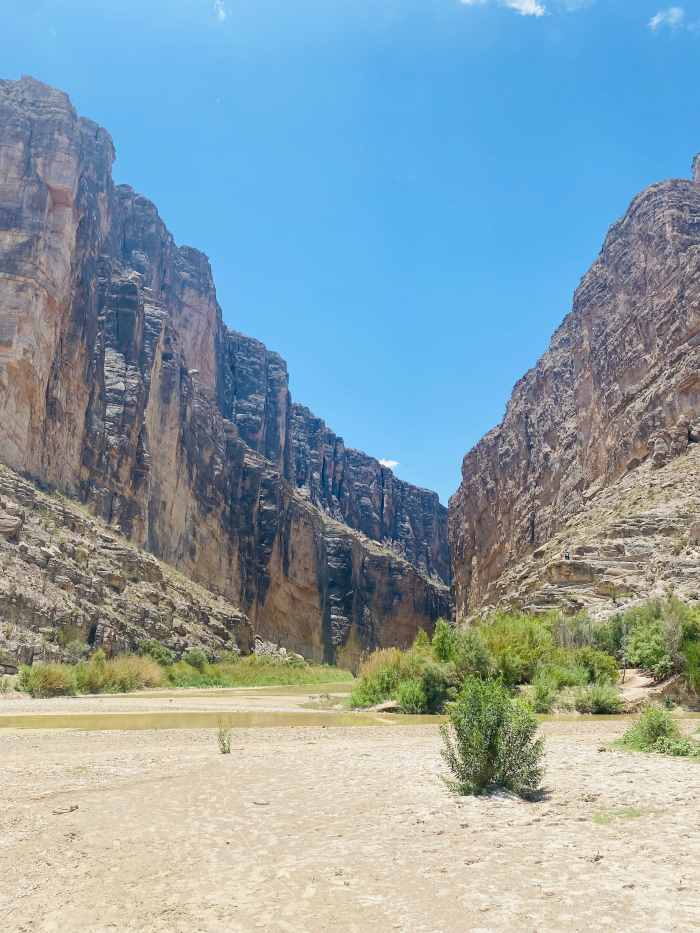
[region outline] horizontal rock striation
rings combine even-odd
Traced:
[[[315,658],[356,660],[361,653],[377,645],[402,644],[450,610],[446,514],[435,495],[398,481],[369,456],[344,450],[341,439],[333,438],[333,456],[311,439],[306,418],[290,400],[285,362],[258,342],[224,327],[207,258],[193,248],[176,246],[152,202],[110,179],[114,150],[107,132],[77,115],[65,95],[28,78],[0,85],[0,459],[12,468],[75,496],[131,540],[242,608],[261,635]]]
[[[663,536],[689,544],[688,530],[700,510],[700,495],[671,497],[664,504],[670,521],[647,515],[647,504],[629,491],[647,489],[655,471],[667,471],[666,482],[675,486],[674,463],[689,465],[698,488],[697,458],[686,459],[700,436],[700,174],[697,160],[694,181],[676,180],[654,185],[635,198],[624,217],[610,229],[601,253],[575,293],[573,309],[556,332],[546,353],[515,387],[502,423],[488,434],[464,457],[461,486],[450,502],[450,529],[457,614],[463,618],[490,605],[558,604],[578,608],[619,592],[641,597],[678,583],[666,562],[654,560],[654,552]],[[601,519],[603,503],[610,507],[611,497],[628,504],[629,514]],[[614,580],[618,558],[624,565],[627,582],[618,587]],[[637,531],[627,534],[621,527],[624,522]]]

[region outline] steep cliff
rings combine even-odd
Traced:
[[[450,534],[458,618],[490,605],[549,606],[601,609],[615,601],[658,593],[671,586],[697,598],[700,551],[696,523],[700,515],[700,473],[693,445],[700,441],[700,160],[695,160],[692,181],[676,180],[654,185],[636,197],[624,217],[610,229],[601,253],[575,293],[573,309],[556,332],[546,353],[515,387],[502,423],[488,434],[464,457],[461,486],[450,502]]]
[[[350,660],[374,645],[403,643],[450,609],[446,514],[435,495],[397,480],[373,459],[345,448],[324,426],[312,439],[317,419],[290,401],[285,361],[259,343],[224,327],[207,259],[193,248],[176,246],[152,202],[110,179],[114,150],[107,132],[76,115],[66,95],[26,78],[0,82],[0,459],[7,465],[73,495],[134,542],[241,607],[261,634],[317,658]]]

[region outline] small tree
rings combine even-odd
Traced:
[[[449,708],[449,723],[440,728],[444,742],[443,757],[455,779],[447,782],[451,789],[463,795],[477,795],[502,787],[524,797],[533,795],[539,787],[542,775],[543,740],[536,737],[537,721],[530,709],[520,700],[513,699],[500,681],[490,681],[471,676],[466,681],[457,699]]]

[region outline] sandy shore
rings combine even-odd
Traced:
[[[232,931],[405,931],[411,933],[463,931],[689,931],[700,927],[700,765],[689,761],[598,750],[623,732],[625,721],[546,722],[548,797],[534,804],[511,799],[457,799],[441,783],[440,741],[436,726],[306,727],[233,730],[231,756],[220,756],[212,729],[102,732],[1,730],[0,914],[4,931],[151,931],[201,933]],[[272,698],[277,708],[300,702],[298,693],[289,699]],[[35,711],[71,701],[43,701],[29,707]],[[7,713],[30,701],[0,703]],[[169,703],[163,696],[149,700],[154,708]],[[109,698],[121,708],[137,700]]]

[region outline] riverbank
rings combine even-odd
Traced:
[[[441,780],[440,738],[435,724],[401,728],[391,724],[403,717],[387,717],[391,722],[359,729],[329,725],[233,729],[231,755],[218,754],[215,729],[155,729],[143,731],[0,730],[3,807],[0,816],[0,906],[5,930],[148,933],[249,933],[254,930],[324,933],[381,929],[421,933],[451,933],[457,930],[687,930],[700,923],[694,880],[700,869],[700,766],[684,760],[605,750],[629,726],[629,718],[551,720],[541,725],[546,741],[546,798],[534,804],[508,798],[459,799],[448,794]],[[178,691],[176,696],[146,694],[0,702],[1,711],[27,705],[38,714],[64,705],[89,712],[158,711],[177,703],[179,712],[285,712],[303,716],[315,693],[277,690]],[[681,720],[685,733],[697,727],[697,720]]]

